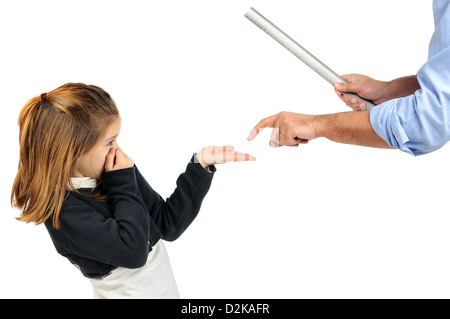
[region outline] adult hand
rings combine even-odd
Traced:
[[[355,93],[365,99],[373,101],[377,105],[382,103],[390,99],[390,83],[376,80],[366,76],[357,74],[350,74],[341,76],[349,83],[335,83],[334,86],[336,93],[345,103],[355,111],[366,110],[367,106],[366,102],[360,102],[354,97],[342,95],[343,92]]]
[[[314,124],[316,116],[312,115],[308,115],[286,112],[281,112],[281,113],[271,116],[260,121],[253,129],[248,137],[248,141],[253,140],[259,133],[263,129],[268,127],[273,128],[271,138],[269,143],[271,147],[277,147],[285,145],[287,146],[298,147],[299,144],[306,144],[310,140],[319,137]]]
[[[111,148],[106,157],[105,168],[106,172],[118,170],[128,168],[130,168],[134,166],[134,162],[123,152],[121,148],[119,148],[111,147]]]
[[[234,146],[210,146],[204,148],[198,152],[196,156],[199,163],[206,169],[209,165],[222,164],[229,162],[254,161],[257,159],[253,156],[247,154],[234,151]]]
[[[284,112],[278,114],[264,119],[257,124],[251,132],[248,138],[249,141],[253,140],[262,129],[266,127],[273,127],[270,146],[275,147],[286,145],[295,147],[308,141],[319,137],[324,137],[335,142],[349,144],[381,148],[391,148],[373,129],[371,125],[369,111],[363,112],[348,112],[332,114],[318,115],[308,115]]]

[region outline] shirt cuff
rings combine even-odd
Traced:
[[[386,141],[389,146],[395,148],[412,155],[416,155],[405,145],[409,142],[409,138],[404,129],[397,114],[396,109],[397,103],[402,99],[394,99],[381,104],[370,110],[370,121],[373,129],[382,139]]]

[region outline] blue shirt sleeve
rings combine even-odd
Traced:
[[[430,44],[429,61],[418,71],[417,76],[421,89],[414,94],[407,97],[388,101],[370,110],[370,120],[374,131],[391,146],[413,155],[420,155],[432,152],[440,148],[450,140],[450,30],[450,9],[447,0],[447,7],[439,8],[444,13],[435,12],[435,17],[439,16],[439,21],[436,21],[436,29]]]

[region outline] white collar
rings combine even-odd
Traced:
[[[75,189],[85,188],[89,188],[90,189],[94,188],[98,185],[98,181],[97,180],[90,177],[72,177],[71,179],[71,183],[72,183]]]

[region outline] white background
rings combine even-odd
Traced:
[[[167,245],[181,295],[185,298],[449,298],[450,245],[448,191],[450,150],[448,146],[432,154],[416,158],[396,150],[382,150],[337,144],[321,138],[298,148],[273,149],[268,146],[270,130],[263,131],[252,143],[245,140],[251,130],[262,118],[284,111],[318,114],[347,111],[346,106],[338,100],[332,87],[244,17],[251,5],[340,74],[355,72],[386,80],[416,73],[427,58],[429,40],[433,32],[432,1],[415,0],[269,1],[260,0],[208,1],[191,0],[141,1],[42,1],[2,1],[0,5],[0,88],[2,120],[1,131],[0,298],[93,298],[90,283],[64,258],[57,254],[44,227],[24,224],[14,220],[20,213],[10,207],[9,197],[18,162],[18,135],[17,118],[21,108],[30,98],[69,82],[81,82],[101,86],[111,94],[118,105],[123,121],[119,144],[135,162],[153,187],[164,197],[170,196],[192,153],[207,145],[232,145],[257,157],[257,162],[220,165],[198,217],[180,239]]]

